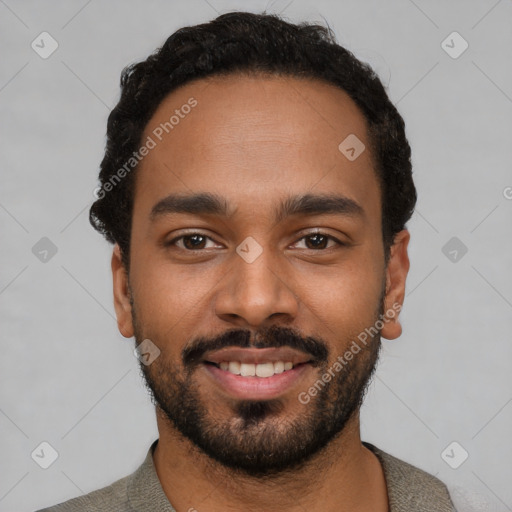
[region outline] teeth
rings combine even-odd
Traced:
[[[233,374],[238,375],[242,372],[240,370],[241,364],[238,362],[234,361],[228,363],[228,371]]]
[[[256,366],[255,364],[251,364],[241,363],[240,366],[240,375],[245,377],[246,376],[255,376],[256,374]]]
[[[274,364],[274,372],[275,374],[279,374],[283,372],[284,370],[284,362],[280,361],[279,361],[275,363]]]
[[[224,361],[219,364],[220,368],[225,371],[228,371],[233,374],[240,375],[244,377],[255,376],[263,378],[270,377],[276,374],[282,373],[293,368],[293,362],[276,361],[275,363],[271,362],[257,364],[247,363],[241,363],[237,361]]]
[[[256,376],[261,377],[270,377],[274,375],[274,365],[272,362],[268,362],[270,363],[257,364],[255,368],[255,370]]]

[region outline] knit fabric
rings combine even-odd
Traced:
[[[158,439],[151,446],[143,463],[134,473],[115,482],[109,486],[58,505],[37,512],[83,512],[87,511],[102,512],[175,512],[163,491],[154,466],[152,456]],[[429,474],[382,451],[369,443],[362,443],[376,455],[382,465],[386,481],[390,508],[390,512],[456,512],[446,487],[441,481]]]

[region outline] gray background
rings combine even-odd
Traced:
[[[114,318],[109,263],[111,248],[89,225],[87,216],[102,155],[107,115],[118,99],[120,70],[127,64],[144,58],[179,27],[205,21],[231,9],[280,12],[291,20],[328,21],[342,43],[375,67],[404,117],[414,156],[415,179],[419,192],[418,209],[410,223],[412,264],[402,318],[405,333],[397,341],[385,342],[381,363],[362,412],[363,438],[446,481],[461,511],[512,511],[511,463],[512,386],[511,379],[512,274],[511,269],[512,159],[512,1],[451,1],[274,1],[191,0],[187,1],[0,1],[0,42],[2,49],[0,80],[2,186],[0,192],[1,257],[0,266],[1,348],[0,433],[0,511],[28,511],[89,492],[131,472],[138,466],[157,433],[152,406],[144,389],[132,351],[134,342],[119,335]],[[48,59],[42,59],[30,46],[42,31],[48,31],[60,46]],[[45,440],[60,454],[46,471],[34,462],[30,454]],[[455,30],[469,43],[469,48],[455,60],[440,45]],[[58,248],[55,256],[33,253],[31,248],[44,236]],[[458,443],[448,460],[455,465],[465,449],[469,459],[453,470],[440,455],[453,440]],[[461,40],[447,40],[453,51],[460,48]],[[454,236],[456,246],[443,247]],[[469,250],[462,257],[461,243]]]

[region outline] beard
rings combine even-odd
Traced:
[[[258,479],[300,469],[323,451],[328,444],[341,434],[349,421],[359,410],[369,383],[376,367],[380,350],[380,332],[328,382],[320,380],[331,365],[327,344],[320,337],[305,337],[293,329],[273,325],[256,333],[243,329],[230,330],[217,337],[197,338],[190,341],[182,351],[181,365],[165,358],[164,342],[158,344],[163,353],[150,365],[139,364],[153,402],[163,413],[173,427],[211,459],[238,473]],[[219,349],[228,346],[264,348],[288,346],[311,355],[321,386],[316,396],[307,403],[293,406],[293,414],[286,414],[286,403],[285,399],[259,400],[225,400],[217,408],[212,399],[206,400],[202,397],[201,389],[194,377],[199,365],[203,364],[202,356],[206,351]],[[144,337],[132,304],[133,324],[137,343],[143,342]],[[231,414],[225,414],[227,406]],[[383,311],[382,300],[379,312]]]

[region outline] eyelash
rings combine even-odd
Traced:
[[[165,243],[165,246],[168,247],[176,246],[177,242],[184,239],[188,237],[192,237],[197,235],[201,237],[205,238],[216,243],[212,238],[200,232],[192,232],[187,234],[181,235]],[[342,242],[338,239],[326,233],[318,231],[305,235],[298,239],[295,243],[316,235],[327,238],[329,242],[330,241],[334,241],[338,246],[346,246],[347,244]],[[205,251],[207,249],[188,249],[184,247],[177,247],[182,250],[190,253],[199,252]],[[327,248],[317,249],[305,249],[318,252],[326,251],[333,248],[332,246]]]

